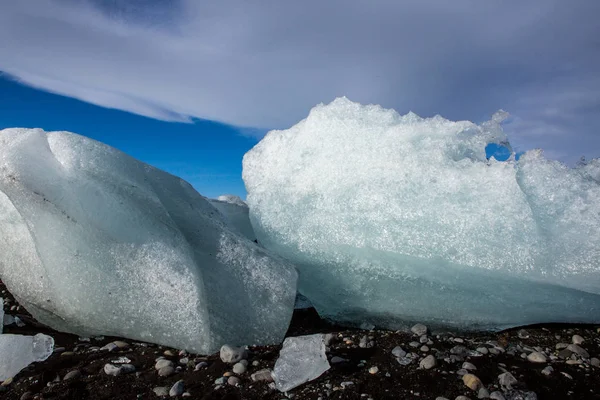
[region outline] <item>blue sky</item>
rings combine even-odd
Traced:
[[[46,0],[26,1],[0,0],[0,72],[30,88],[21,87],[5,79],[0,82],[0,124],[69,130],[106,142],[136,157],[187,179],[208,197],[228,192],[245,195],[240,176],[241,157],[255,142],[249,133],[288,128],[306,116],[311,107],[343,96],[364,104],[373,103],[405,113],[412,111],[426,118],[438,114],[453,120],[485,121],[500,108],[512,114],[505,126],[513,148],[519,151],[542,147],[547,157],[573,164],[581,157],[600,157],[600,33],[600,1],[588,0],[481,1],[463,0],[350,0],[308,0],[292,2],[225,0],[215,2],[191,0]]]
[[[97,106],[78,100],[45,92],[25,86],[0,76],[0,129],[14,127],[42,128],[46,130],[65,130],[81,134],[115,147],[136,158],[181,177],[191,183],[202,194],[208,197],[216,197],[221,194],[235,194],[245,198],[246,193],[241,177],[241,164],[243,155],[257,142],[256,138],[243,135],[236,129],[230,126],[209,121],[196,120],[193,124],[162,121],[125,112]]]

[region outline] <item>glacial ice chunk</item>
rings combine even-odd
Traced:
[[[274,367],[272,375],[277,389],[282,392],[286,392],[317,378],[330,368],[326,355],[325,340],[325,334],[315,334],[311,335],[286,338]]]
[[[256,236],[254,233],[249,217],[249,209],[245,202],[236,196],[230,195],[223,195],[218,197],[218,199],[209,199],[209,202],[221,213],[228,224],[239,233],[240,233],[248,239],[252,241],[256,240]]]
[[[4,307],[4,302],[3,298],[0,297],[0,335],[3,331],[3,325],[9,325],[5,323]]]
[[[32,363],[44,361],[52,355],[54,347],[54,341],[52,337],[42,334],[31,336],[7,334],[2,334],[0,337],[0,382],[13,377],[23,369]]]
[[[241,235],[224,215],[185,181],[134,159],[115,149],[90,139],[67,132],[45,132],[39,129],[7,129],[0,131],[0,277],[17,300],[41,322],[56,329],[87,337],[104,335],[117,336],[157,343],[202,353],[213,353],[224,343],[241,345],[279,343],[283,338],[293,311],[297,274],[293,267]]]
[[[408,327],[414,322],[464,328],[494,329],[539,322],[598,322],[600,315],[600,163],[597,159],[575,169],[544,158],[540,151],[529,151],[516,162],[514,153],[504,162],[486,158],[486,146],[493,142],[513,152],[500,124],[507,113],[497,112],[491,121],[478,125],[468,121],[453,122],[441,117],[422,118],[412,113],[404,115],[372,105],[364,106],[342,98],[314,108],[306,119],[287,130],[270,132],[244,156],[243,171],[251,222],[260,244],[294,263],[299,270],[299,291],[307,296],[321,315],[342,323],[357,325],[366,320],[378,326],[392,328]]]

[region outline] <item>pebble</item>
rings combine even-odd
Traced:
[[[129,347],[129,344],[125,342],[121,341],[113,341],[115,342],[111,342],[115,345],[120,349],[124,349]]]
[[[236,386],[240,385],[241,382],[239,378],[234,376],[232,376],[228,378],[227,383],[232,386]]]
[[[589,358],[589,353],[584,349],[578,345],[576,344],[571,344],[566,348],[574,353],[575,353],[584,358]]]
[[[169,392],[169,396],[171,397],[180,396],[184,391],[184,382],[183,380],[179,380],[170,388]]]
[[[428,330],[428,329],[424,324],[418,323],[411,328],[412,333],[413,333],[418,336],[426,335]]]
[[[179,363],[182,365],[187,365],[189,362],[189,358],[185,357],[179,360]]]
[[[495,391],[491,393],[490,394],[489,398],[495,400],[506,400],[503,394],[499,391]]]
[[[590,359],[590,364],[595,367],[600,367],[600,359],[594,357]]]
[[[405,357],[407,353],[399,346],[396,346],[392,351],[392,356],[393,354],[396,358],[400,358]]]
[[[378,367],[374,366],[370,368],[369,368],[368,372],[373,375],[378,373],[379,371]]]
[[[228,380],[224,377],[219,377],[221,378],[218,378],[213,382],[217,385],[221,385],[223,384]]]
[[[462,395],[460,395],[456,397],[455,400],[471,400],[467,397]]]
[[[104,370],[105,374],[113,376],[117,376],[122,374],[124,373],[131,372],[133,372],[129,370],[124,368],[124,367],[129,366],[133,367],[135,371],[135,367],[132,366],[128,364],[117,366],[116,366],[112,364],[108,363],[104,365]]]
[[[234,375],[233,372],[229,371],[226,372],[222,375],[225,377],[229,377]]]
[[[541,371],[542,373],[543,374],[547,376],[551,375],[551,374],[554,370],[552,366],[547,366]]]
[[[175,355],[171,350],[166,350],[162,353],[166,356],[167,356],[171,357]]]
[[[512,386],[518,382],[516,378],[509,372],[501,373],[498,377],[499,384],[503,387],[504,387],[511,390]]]
[[[529,333],[524,329],[520,329],[517,334],[520,339],[528,339],[529,337]]]
[[[220,350],[220,357],[223,362],[230,364],[234,364],[247,357],[247,351],[242,347],[238,347],[227,345],[223,345]]]
[[[105,350],[109,352],[113,352],[119,349],[119,347],[113,342],[111,342],[100,348],[102,349],[99,350]]]
[[[465,374],[462,378],[464,384],[472,390],[474,391],[478,391],[482,386],[483,388],[483,384],[480,379],[476,376],[472,374]]]
[[[263,369],[251,374],[251,377],[252,381],[263,381],[272,382],[273,380],[272,373],[271,375],[271,370],[267,369]]]
[[[196,364],[195,369],[195,371],[199,371],[199,370],[208,366],[208,363],[203,361]]]
[[[477,367],[473,364],[469,362],[465,362],[462,364],[462,368],[468,370],[477,370]]]
[[[564,348],[558,352],[558,357],[562,359],[566,359],[570,358],[573,353],[571,350]]]
[[[71,351],[65,351],[67,352],[63,352],[59,355],[62,357],[69,357],[75,355],[75,353]]]
[[[413,341],[409,343],[409,346],[415,348],[419,347],[420,345],[420,343],[415,341]]]
[[[583,343],[584,341],[583,337],[579,335],[574,335],[572,338],[572,343],[576,345],[579,345]]]
[[[535,351],[534,351],[527,356],[527,360],[534,363],[543,363],[547,362],[547,358],[546,357],[543,353]]]
[[[232,369],[235,374],[242,374],[246,372],[246,367],[243,363],[239,362],[235,364],[234,365]]]
[[[490,397],[490,394],[488,390],[484,387],[483,387],[479,389],[478,394],[478,398],[481,399],[486,399]]]
[[[69,372],[64,376],[63,380],[76,379],[82,376],[81,372],[77,369],[76,369]]]
[[[430,350],[428,346],[424,345],[420,348],[421,353],[422,352],[428,352]]]
[[[256,367],[257,365],[258,367],[260,363],[259,362],[259,361],[256,360],[252,362],[252,365]]]
[[[156,362],[155,367],[155,369],[158,370],[168,366],[169,367],[173,367],[174,365],[175,364],[171,361],[166,359],[160,359]]]
[[[166,387],[157,387],[153,388],[153,393],[154,391],[155,395],[161,397],[170,395],[169,394],[169,389]]]
[[[175,373],[175,368],[174,370],[173,366],[166,365],[158,370],[158,375],[163,377],[167,377],[170,376]]]
[[[566,349],[567,348],[569,344],[565,343],[557,343],[555,347],[558,350]]]
[[[430,369],[436,366],[437,362],[436,358],[432,355],[429,355],[422,359],[419,364],[419,367],[423,369]]]
[[[475,350],[478,352],[485,355],[488,354],[488,349],[485,347],[479,347]]]
[[[419,342],[423,344],[424,344],[428,342],[428,338],[427,335],[423,335],[419,338]]]
[[[33,399],[33,393],[28,391],[21,395],[20,400],[29,400]]]

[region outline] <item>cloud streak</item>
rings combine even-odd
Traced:
[[[600,156],[600,75],[600,26],[595,19],[600,13],[600,2],[577,0],[570,2],[551,0],[533,2],[448,0],[407,1],[369,0],[344,0],[291,2],[227,0],[212,2],[177,0],[172,2],[56,0],[20,1],[0,0],[0,70],[31,86],[101,105],[168,121],[186,121],[203,118],[251,128],[285,128],[305,117],[310,107],[343,95],[363,103],[375,103],[404,112],[411,110],[425,116],[438,114],[455,119],[483,120],[501,107],[515,116],[509,128],[517,148],[545,147],[569,162],[581,155]]]

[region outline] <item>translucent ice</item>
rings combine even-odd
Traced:
[[[228,195],[220,196],[217,199],[209,199],[210,203],[223,215],[228,224],[251,241],[255,241],[256,237],[249,219],[249,209],[245,202],[236,196]]]
[[[486,158],[485,147],[494,142],[512,151],[500,125],[506,113],[496,113],[491,121],[478,125],[467,121],[453,122],[439,116],[425,119],[410,113],[403,116],[375,105],[362,106],[344,98],[314,108],[306,119],[286,131],[272,131],[244,157],[243,172],[252,225],[261,245],[294,262],[300,271],[299,290],[310,299],[321,315],[345,323],[358,324],[366,320],[387,327],[407,326],[412,320],[437,325],[491,329],[538,322],[598,322],[600,315],[600,165],[597,159],[574,169],[544,158],[540,151],[531,151],[515,162],[514,153],[505,163]]]
[[[17,300],[41,322],[57,329],[86,337],[102,335],[120,336],[158,343],[203,353],[215,352],[223,343],[237,344],[277,343],[284,337],[293,309],[297,275],[295,269],[239,234],[223,215],[185,181],[136,160],[115,149],[84,137],[70,133],[23,129],[0,130],[0,277]]]
[[[282,392],[286,392],[307,382],[317,378],[330,368],[325,351],[325,335],[321,334],[316,334],[307,336],[293,337],[289,337],[284,340],[283,346],[274,367],[272,375],[278,390]]]
[[[4,303],[4,302],[3,298],[0,298],[0,335],[3,331],[3,327],[5,324],[4,307],[3,309]],[[8,325],[7,323],[6,325]]]
[[[52,354],[54,347],[54,341],[52,337],[42,334],[38,334],[34,336],[30,336],[6,334],[0,335],[0,382],[13,377],[24,368],[34,362],[38,362],[46,360]]]

